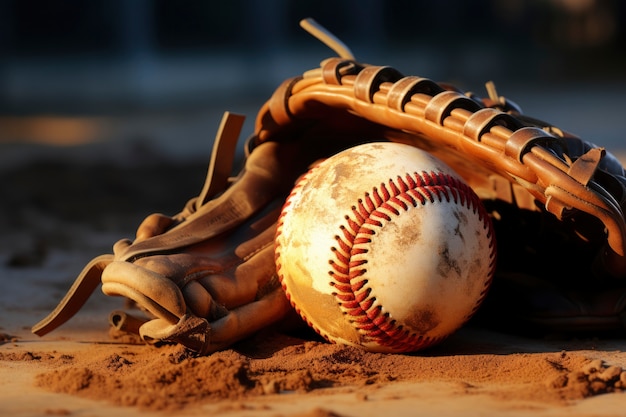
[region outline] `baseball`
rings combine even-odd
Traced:
[[[353,147],[328,158],[303,175],[284,204],[278,223],[275,242],[276,264],[279,278],[292,305],[309,325],[328,341],[356,346],[378,352],[407,352],[421,350],[441,342],[458,329],[477,311],[489,288],[495,268],[496,244],[491,221],[477,195],[451,168],[425,151],[401,143],[377,142]]]

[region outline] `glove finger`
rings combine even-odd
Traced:
[[[227,311],[225,307],[214,301],[210,293],[197,281],[191,281],[181,289],[182,294],[189,309],[196,315],[210,320],[219,318],[225,315]]]
[[[247,337],[260,330],[278,322],[288,315],[292,308],[282,288],[278,287],[258,300],[244,305],[238,308],[232,310],[224,317],[210,323],[211,327],[210,344],[208,348],[210,352],[221,350]]]
[[[161,341],[166,341],[179,343],[194,351],[204,355],[226,348],[262,329],[285,318],[291,310],[291,306],[284,292],[279,285],[274,290],[266,294],[260,299],[228,312],[224,317],[209,323],[205,319],[192,315],[183,315],[179,321],[173,323],[168,320],[157,318],[142,324],[139,328],[139,333],[142,339],[148,343],[155,343]]]
[[[114,243],[113,248],[113,252],[117,260],[117,256],[125,251],[132,243],[132,241],[124,238],[125,239],[121,239]]]
[[[232,309],[253,301],[257,298],[259,293],[275,274],[275,266],[273,245],[268,245],[242,264],[238,265],[235,269],[222,274],[209,275],[199,279],[198,282],[201,286],[212,298],[217,303],[228,309]]]
[[[171,323],[177,323],[186,312],[186,304],[183,295],[178,287],[170,280],[157,273],[127,262],[116,261],[108,265],[101,274],[102,290],[104,294],[112,296],[123,296],[129,298],[156,316],[165,319]]]
[[[178,322],[173,324],[165,320],[157,318],[144,323],[139,329],[140,336],[145,342],[154,344],[162,341],[179,343],[194,351],[204,354],[208,353],[210,345],[210,326],[206,320],[192,315],[184,315]]]
[[[137,229],[135,243],[163,233],[176,221],[173,218],[159,213],[155,213],[146,217],[142,222]]]

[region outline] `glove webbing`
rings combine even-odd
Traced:
[[[437,149],[458,161],[469,160],[476,169],[484,168],[491,176],[496,175],[511,183],[518,183],[546,210],[561,220],[578,211],[589,214],[602,222],[606,228],[607,248],[601,256],[606,271],[615,276],[626,276],[626,228],[622,209],[616,199],[593,179],[604,153],[603,149],[593,148],[582,155],[568,156],[566,139],[536,126],[531,126],[521,118],[494,108],[485,107],[483,103],[460,92],[447,89],[429,79],[412,76],[406,77],[392,67],[361,64],[349,59],[332,58],[323,62],[321,67],[307,72],[303,76],[286,80],[264,106],[257,119],[255,142],[260,143],[273,138],[283,130],[299,124],[309,124],[313,121],[348,113],[388,128],[389,139],[399,141],[407,140],[393,135],[406,134],[414,145],[428,150]]]

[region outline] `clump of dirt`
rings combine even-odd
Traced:
[[[621,367],[608,365],[603,361],[599,359],[595,360],[585,360],[580,366],[560,372],[557,378],[549,382],[549,387],[561,392],[564,398],[582,398],[600,394],[610,393],[620,390],[626,390],[626,373]]]

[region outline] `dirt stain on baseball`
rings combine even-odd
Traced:
[[[461,241],[465,242],[465,238],[463,234],[463,229],[469,224],[468,221],[467,215],[463,212],[459,210],[453,210],[453,215],[454,217],[457,221],[457,225],[454,229],[455,235],[460,237]]]
[[[419,334],[425,334],[438,326],[441,321],[434,309],[427,306],[415,306],[404,320],[410,328]]]
[[[444,242],[438,249],[439,259],[440,261],[437,266],[437,272],[440,277],[447,278],[453,277],[457,278],[462,276],[462,269],[457,260],[451,253],[450,249],[447,243]]]
[[[333,189],[331,196],[334,200],[346,199],[346,189],[341,185],[346,183],[346,179],[350,179],[353,174],[355,163],[362,167],[368,166],[368,160],[374,159],[371,155],[354,153],[351,159],[345,162],[338,161],[327,169],[329,170],[328,174],[320,176],[320,180],[325,184],[320,184],[320,186],[328,186],[327,183],[334,184],[338,184]],[[348,195],[353,195],[353,192],[347,194]]]
[[[422,223],[423,219],[422,216],[414,215],[416,216],[412,216],[412,222],[411,226],[402,230],[401,232],[397,230],[392,231],[393,235],[396,236],[396,242],[394,246],[401,249],[404,248],[408,250],[413,247],[419,242],[423,239],[422,234]],[[389,222],[383,227],[387,228],[396,227],[394,223]]]

